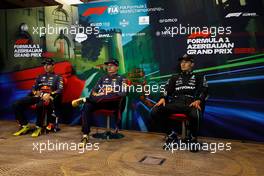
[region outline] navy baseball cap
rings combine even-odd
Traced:
[[[107,65],[110,64],[115,64],[113,65],[119,66],[119,61],[115,59],[111,59],[103,64]]]
[[[44,61],[42,63],[43,65],[47,64],[48,65],[54,65],[55,62],[54,61],[52,58],[44,58]]]
[[[184,60],[187,61],[191,61],[193,63],[194,62],[194,58],[192,56],[185,54],[183,56],[178,59],[178,61],[182,62],[180,61]]]

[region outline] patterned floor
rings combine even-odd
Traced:
[[[0,175],[14,176],[27,175],[37,176],[48,175],[64,176],[107,175],[150,176],[161,175],[168,176],[172,175],[213,176],[258,176],[263,175],[264,171],[263,162],[264,164],[264,144],[250,143],[244,143],[237,141],[208,138],[201,138],[201,142],[207,142],[211,144],[220,142],[227,143],[231,142],[231,151],[218,151],[215,153],[210,153],[213,151],[201,151],[197,153],[192,153],[188,151],[166,151],[162,150],[163,140],[163,135],[128,131],[121,131],[126,136],[122,139],[107,141],[95,139],[91,139],[91,145],[87,146],[87,150],[84,152],[76,147],[79,142],[81,137],[80,126],[72,126],[62,125],[62,131],[55,134],[49,134],[43,135],[37,138],[32,138],[29,134],[18,137],[12,136],[12,132],[16,131],[17,127],[16,123],[12,121],[0,121]]]

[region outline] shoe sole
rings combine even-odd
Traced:
[[[30,129],[26,130],[28,131],[18,133],[18,134],[15,133],[12,135],[17,136],[23,135],[27,134]]]

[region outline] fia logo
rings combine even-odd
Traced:
[[[113,6],[108,7],[108,14],[113,15],[115,15],[119,13],[119,6],[115,5]]]

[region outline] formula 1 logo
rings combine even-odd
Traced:
[[[225,16],[225,18],[238,17],[242,14],[242,12],[238,12],[236,13],[230,13]]]
[[[17,40],[16,40],[15,44],[18,45],[24,45],[29,44],[29,39],[19,39]]]
[[[206,32],[197,32],[199,33],[196,32],[191,34],[187,37],[190,39],[201,38],[208,38],[212,35],[210,33]]]
[[[97,15],[101,15],[105,12],[108,7],[106,6],[102,6],[104,7],[97,7],[89,8],[81,15],[84,16],[89,16],[94,14]]]
[[[238,17],[242,17],[240,16],[245,17],[254,17],[258,16],[257,13],[253,12],[254,13],[245,13],[241,12],[237,12],[235,13],[230,13],[225,16],[225,18]]]

